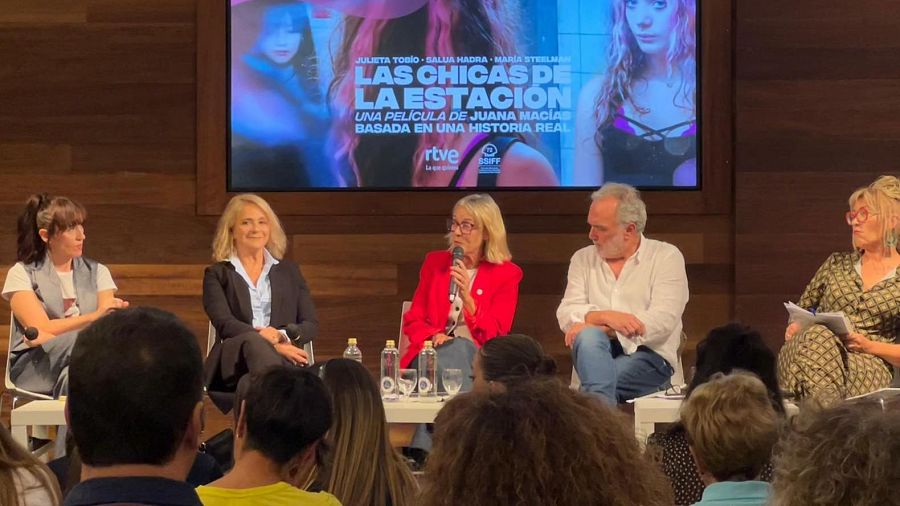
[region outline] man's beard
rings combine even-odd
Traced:
[[[624,233],[618,233],[601,246],[595,243],[601,256],[605,259],[616,259],[624,256],[625,248],[625,240]]]

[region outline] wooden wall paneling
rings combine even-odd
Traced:
[[[124,297],[136,305],[157,305],[182,317],[205,348],[207,321],[201,305],[201,273],[210,260],[210,244],[217,219],[227,197],[224,193],[225,84],[222,75],[225,2],[214,0],[74,0],[66,2],[0,0],[0,141],[0,233],[0,256],[6,269],[15,259],[15,220],[29,192],[42,191],[71,196],[88,207],[87,255],[109,265]],[[299,262],[312,287],[323,334],[315,345],[320,360],[340,355],[349,336],[361,339],[366,365],[374,370],[384,339],[397,337],[401,301],[411,298],[425,252],[444,247],[443,223],[459,193],[437,191],[417,193],[391,192],[268,194],[290,237],[289,256]],[[703,82],[703,192],[645,192],[651,214],[647,234],[675,242],[685,254],[693,294],[684,318],[692,344],[710,328],[731,318],[734,282],[729,273],[734,261],[731,158],[731,2],[703,1],[703,28],[710,31],[700,55],[709,71]],[[585,220],[590,198],[587,191],[555,192],[492,192],[503,210],[515,258],[526,270],[514,329],[536,336],[560,363],[563,376],[571,365],[554,317],[571,254],[588,243]],[[8,304],[0,302],[0,314],[8,314]]]
[[[68,172],[72,164],[72,150],[70,145],[60,144],[11,143],[0,145],[0,174],[39,173],[50,174]]]
[[[0,23],[7,24],[48,24],[71,23],[82,23],[86,21],[86,4],[88,0],[69,0],[62,2],[55,0],[0,0]]]
[[[762,330],[774,349],[782,346],[786,316],[781,302],[797,299],[817,268],[831,252],[850,250],[850,233],[842,218],[848,207],[847,199],[853,190],[874,180],[880,174],[898,174],[896,163],[900,156],[900,70],[893,61],[900,38],[900,10],[885,8],[885,3],[875,0],[847,3],[823,3],[810,0],[800,0],[786,4],[767,2],[736,2],[735,100],[736,181],[735,200],[735,313],[740,319]]]

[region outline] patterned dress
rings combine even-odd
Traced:
[[[800,398],[813,398],[827,405],[844,398],[864,394],[890,385],[892,378],[892,368],[885,360],[871,354],[849,351],[841,339],[823,325],[813,325],[785,343],[778,356],[778,371],[781,388],[788,394]],[[859,333],[874,341],[894,342],[900,332],[900,273],[881,281],[865,292],[860,276],[855,267],[860,258],[858,253],[833,253],[822,265],[806,288],[798,303],[800,307],[823,312],[843,311]]]

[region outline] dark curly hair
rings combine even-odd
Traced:
[[[828,505],[833,506],[876,506],[900,504],[897,489],[900,478],[900,399],[882,401],[869,399],[847,402],[825,409],[807,408],[796,417],[791,431],[779,444],[776,454],[773,505],[780,506]]]
[[[672,505],[671,491],[660,471],[643,456],[626,416],[596,399],[570,389],[554,378],[540,377],[511,384],[502,392],[465,394],[450,401],[439,413],[435,423],[433,450],[427,462],[421,504],[426,506],[487,505],[545,506],[556,505],[654,506]]]

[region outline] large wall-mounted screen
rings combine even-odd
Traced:
[[[643,188],[700,188],[696,0],[322,0],[305,2],[278,0],[229,0],[229,115],[228,190],[234,191],[366,190],[436,188],[585,188],[616,180]]]

